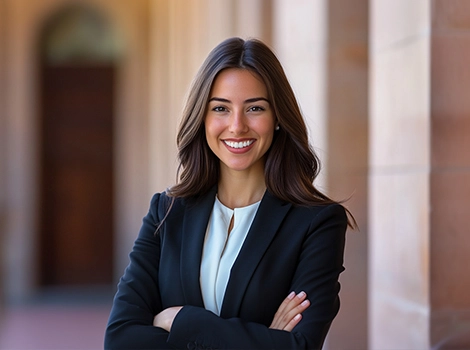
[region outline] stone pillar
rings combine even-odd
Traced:
[[[7,216],[5,222],[3,243],[0,247],[0,251],[4,264],[5,296],[10,299],[23,299],[33,293],[35,279],[36,257],[35,250],[37,238],[34,234],[36,229],[37,217],[35,210],[37,198],[38,137],[37,132],[38,123],[34,106],[35,100],[34,90],[37,76],[33,59],[35,53],[32,45],[36,32],[30,27],[34,21],[31,16],[33,5],[22,1],[3,0],[6,19],[1,21],[6,30],[3,40],[2,52],[5,70],[2,82],[4,86],[3,101],[5,105],[3,110],[5,118],[4,123],[5,137],[1,140],[6,146],[1,149],[5,151],[4,158],[6,162],[4,171],[5,179],[4,195]]]
[[[230,16],[231,2],[228,2],[228,6],[222,7],[222,3],[211,0],[197,0],[189,2],[178,0],[156,0],[150,2],[151,9],[150,14],[150,116],[149,141],[150,157],[149,161],[150,171],[150,186],[153,192],[159,192],[176,183],[177,154],[176,141],[177,129],[184,105],[186,93],[197,70],[212,47],[232,33],[232,20]],[[210,17],[207,11],[214,8],[222,11]],[[222,19],[228,19],[223,24]]]
[[[430,91],[431,105],[431,165],[430,188],[430,248],[429,252],[430,268],[430,347],[437,349],[470,349],[470,274],[468,269],[470,249],[470,88],[470,2],[466,0],[436,0],[432,2],[431,69],[431,87]]]
[[[149,101],[152,97],[149,93],[149,35],[148,28],[150,0],[115,0],[111,1],[101,0],[92,0],[89,5],[101,11],[109,20],[112,25],[112,30],[121,42],[123,52],[116,67],[115,139],[115,169],[114,173],[115,189],[114,225],[115,229],[114,238],[115,255],[114,260],[114,277],[117,282],[128,263],[128,255],[140,226],[143,214],[148,210],[149,200],[149,172],[148,155]],[[59,2],[63,0],[53,0]]]
[[[174,123],[172,120],[177,118],[169,113],[172,106],[170,102],[170,90],[171,84],[169,68],[170,68],[169,45],[170,38],[169,31],[169,6],[168,1],[159,0],[150,2],[149,31],[150,50],[149,53],[150,70],[149,83],[150,92],[149,107],[149,175],[151,192],[158,192],[162,191],[173,183],[176,175],[176,163],[170,159],[176,156],[175,140],[176,140]]]
[[[345,259],[345,271],[339,279],[342,286],[340,295],[341,301],[340,311],[333,323],[327,341],[328,349],[367,349],[367,265],[368,261],[367,252],[368,246],[367,242],[368,176],[368,0],[329,0],[328,8],[327,115],[327,155],[328,173],[327,184],[328,194],[338,200],[347,200],[344,204],[354,215],[359,227],[359,231],[348,231],[346,240]]]
[[[302,109],[313,145],[323,164],[323,172],[316,184],[324,187],[327,167],[326,160],[327,149],[326,134],[327,125],[326,118],[326,70],[327,48],[327,0],[273,0],[272,38],[273,46],[284,68]]]
[[[470,87],[470,72],[468,65],[470,58],[470,2],[463,0],[422,0],[418,1],[374,0],[371,4],[371,24],[370,177],[369,197],[370,269],[370,349],[383,349],[470,348],[470,276],[468,269],[470,210],[468,205],[470,196],[470,104],[468,94]]]
[[[430,0],[372,0],[370,20],[370,102],[369,162],[370,166],[369,189],[369,298],[369,348],[374,349],[429,349],[429,324],[430,310],[429,305],[430,283],[430,189],[430,78]]]
[[[266,44],[271,45],[272,25],[272,0],[232,0],[234,7],[234,35],[238,36],[245,39],[250,38],[255,38],[262,39]]]

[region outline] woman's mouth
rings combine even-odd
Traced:
[[[249,140],[236,142],[234,141],[223,140],[224,143],[228,146],[235,149],[240,149],[248,147],[252,144],[253,144],[254,140]]]

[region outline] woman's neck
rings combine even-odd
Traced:
[[[221,175],[218,184],[218,199],[226,206],[233,209],[248,206],[261,200],[266,190],[266,186],[264,176],[264,174],[248,174],[241,172],[225,172],[221,171]]]

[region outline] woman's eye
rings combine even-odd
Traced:
[[[221,106],[217,106],[212,109],[215,112],[225,112],[227,109],[225,107]]]
[[[256,112],[264,111],[266,109],[260,106],[253,106],[249,108],[249,111]]]

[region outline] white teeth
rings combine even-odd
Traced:
[[[250,141],[236,142],[228,141],[224,141],[229,147],[238,149],[240,148],[244,148],[249,146],[250,145],[255,141],[251,140]]]

